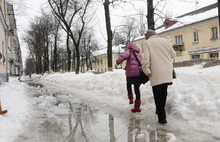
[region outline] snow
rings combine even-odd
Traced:
[[[207,20],[218,16],[218,8],[212,8],[214,9],[207,10],[207,11],[195,14],[188,15],[180,18],[173,18],[174,21],[177,21],[177,23],[176,23],[170,27],[166,29],[165,28],[165,27],[160,28],[156,30],[157,35],[158,34],[169,31],[179,28],[186,26],[187,26],[191,27],[188,25],[192,24],[203,21],[203,20]],[[146,36],[141,36],[134,39],[136,40],[134,41],[138,40],[146,38],[144,37]]]
[[[220,66],[205,68],[204,69],[201,64],[190,67],[183,67],[175,68],[177,78],[173,80],[173,85],[169,86],[168,91],[168,95],[166,107],[168,125],[177,122],[181,123],[183,129],[185,123],[189,124],[194,129],[201,132],[208,133],[214,137],[219,139],[220,128],[220,94],[219,90],[220,82],[220,74],[219,76]],[[26,83],[17,81],[17,78],[10,78],[9,82],[0,86],[0,92],[1,105],[3,110],[8,110],[8,114],[0,115],[0,129],[1,127],[0,138],[0,142],[13,142],[27,127],[26,121],[32,118],[33,108],[33,104],[36,104],[38,109],[45,109],[48,117],[52,118],[57,117],[54,115],[64,115],[69,113],[68,108],[61,104],[57,106],[53,106],[58,100],[64,102],[69,100],[73,103],[79,102],[79,100],[68,95],[65,97],[58,96],[55,98],[50,95],[41,96],[38,98],[31,98],[29,93],[25,92],[25,88],[29,87]],[[126,80],[125,71],[121,69],[118,69],[111,72],[106,72],[102,74],[94,74],[90,72],[76,75],[74,72],[64,73],[53,73],[41,75],[32,74],[32,78],[56,84],[71,90],[77,94],[97,103],[101,103],[99,107],[94,108],[98,111],[100,107],[107,106],[126,112],[130,112],[130,110],[133,106],[129,105],[128,102],[126,87]],[[149,83],[140,86],[142,104],[141,105],[142,114],[155,113],[155,105],[151,87]],[[166,137],[169,142],[177,141],[175,135],[168,132]],[[143,137],[143,134],[139,134],[140,141]],[[29,79],[28,77],[22,77],[22,80]]]
[[[200,22],[204,20],[210,19],[216,17],[218,17],[218,9],[217,7],[212,9],[211,9],[204,12],[200,12],[202,13],[188,15],[180,18],[174,18],[175,21],[179,21],[177,23],[170,27],[166,29],[164,29],[164,27],[157,30],[156,31],[157,34],[168,31],[178,28],[182,27],[195,23]]]

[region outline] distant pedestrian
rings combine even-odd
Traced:
[[[21,79],[22,75],[20,74],[18,78],[19,82],[21,82]]]
[[[133,104],[133,97],[132,88],[132,84],[134,85],[134,89],[136,97],[136,98],[133,110],[132,108],[131,111],[134,112],[141,112],[140,106],[141,102],[140,89],[139,90],[140,84],[140,82],[141,68],[138,63],[136,59],[134,54],[136,54],[136,55],[140,62],[143,60],[142,56],[140,52],[140,49],[132,42],[130,42],[127,46],[127,51],[122,54],[117,60],[115,66],[116,69],[117,67],[117,66],[125,60],[127,60],[126,67],[126,75],[127,87],[128,97],[130,101],[130,104]]]
[[[29,75],[29,76],[31,80],[31,76],[32,72],[31,71]]]
[[[153,91],[156,108],[156,112],[158,115],[158,122],[163,124],[167,123],[166,116],[165,107],[167,96],[167,91],[168,85],[172,84],[172,77],[173,65],[172,60],[176,55],[176,53],[172,47],[170,41],[157,35],[155,31],[151,30],[147,30],[145,37],[146,40],[143,46],[144,52],[142,64],[142,66],[144,73],[148,75],[150,79],[150,83]]]

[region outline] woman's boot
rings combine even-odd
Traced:
[[[130,102],[128,103],[133,104],[133,93],[129,94],[128,93],[128,97],[130,101]]]
[[[133,112],[141,112],[140,106],[141,102],[141,100],[135,100],[134,108],[130,110]]]

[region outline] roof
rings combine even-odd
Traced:
[[[178,16],[177,18],[185,17],[186,16],[198,14],[203,13],[210,10],[210,9],[214,9],[214,8],[218,7],[218,3],[214,3],[214,4],[209,5],[205,7],[199,9],[185,14]]]
[[[177,23],[166,29],[165,28],[164,24],[156,28],[156,30],[155,30],[157,34],[169,31],[192,24],[196,23],[213,18],[218,17],[218,3],[214,3],[214,4],[209,5],[205,7],[187,13],[179,16],[171,20],[173,21],[177,21]],[[138,40],[144,38],[144,36],[139,36],[141,37],[138,37],[134,40]]]
[[[209,5],[200,9],[187,13],[179,16],[174,19],[174,20],[178,22],[177,23],[170,27],[166,29],[165,30],[164,26],[159,29],[156,30],[156,33],[160,33],[172,30],[178,28],[182,27],[195,23],[199,22],[213,18],[217,17],[218,15],[218,4],[216,3],[213,4]]]
[[[124,47],[127,45],[121,44],[117,45],[112,46],[112,53],[120,53],[120,54],[125,52],[125,51]],[[102,49],[92,52],[93,57],[94,56],[98,56],[102,55],[107,54],[107,47],[103,49]]]

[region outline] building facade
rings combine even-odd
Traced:
[[[164,23],[164,25],[155,30],[157,34],[162,37],[170,40],[171,43],[177,54],[173,62],[179,62],[192,60],[201,59],[219,60],[220,48],[219,30],[218,11],[218,7],[217,3],[210,5],[205,7],[185,14],[177,17],[175,21],[167,20]],[[140,37],[134,41],[141,49],[145,40],[144,37]],[[143,53],[143,49],[142,50]]]
[[[9,80],[9,75],[14,75],[19,76],[17,75],[22,74],[22,59],[17,32],[15,16],[13,8],[13,5],[12,5],[8,3],[7,4],[5,0],[0,0],[0,77],[1,79],[0,84]]]
[[[0,83],[1,85],[2,81],[8,81],[7,68],[7,56],[6,58],[7,50],[7,45],[5,44],[7,44],[6,40],[7,42],[7,27],[6,22],[7,16],[5,8],[6,9],[5,5],[6,6],[5,0],[1,0],[0,3],[0,76],[1,80]]]
[[[100,50],[99,50],[92,53],[93,59],[93,70],[96,72],[104,72],[108,71],[108,63],[107,52],[107,48],[105,48]],[[126,49],[126,45],[122,44],[118,44],[120,45],[114,45],[112,48],[112,66],[114,69],[115,62],[116,64],[116,61],[121,54],[125,52]],[[124,61],[120,66],[119,64],[118,68],[124,68],[126,65],[126,61]]]
[[[20,76],[18,75],[22,74],[23,67],[22,64],[22,56],[19,42],[17,30],[16,22],[14,14],[13,5],[7,3],[7,7],[8,19],[7,24],[8,22],[8,33],[7,31],[8,39],[8,69],[7,73],[8,72],[10,76]]]

